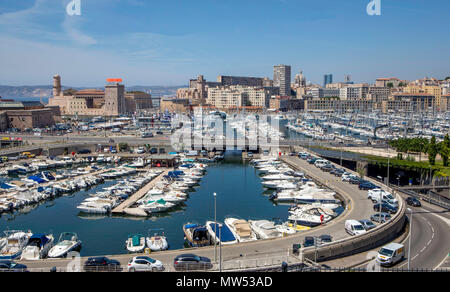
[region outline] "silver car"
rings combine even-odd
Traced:
[[[135,257],[130,260],[127,266],[127,271],[130,272],[150,272],[163,271],[164,267],[162,263],[158,260],[156,260],[146,256],[137,256],[139,257]]]

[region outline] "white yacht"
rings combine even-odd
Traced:
[[[291,223],[300,225],[313,227],[318,226],[324,224],[328,222],[334,218],[334,212],[328,209],[323,208],[319,208],[311,206],[303,206],[305,207],[300,207],[290,211],[291,214],[288,219]]]
[[[257,236],[256,236],[255,232],[253,232],[250,225],[246,220],[242,220],[234,218],[227,218],[224,222],[227,227],[228,225],[228,227],[239,242],[247,242],[257,240]]]
[[[207,221],[206,223],[206,227],[211,238],[212,242],[216,242],[218,244],[221,242],[222,245],[229,245],[238,243],[237,239],[228,226],[225,225],[218,222],[216,224],[212,221]]]
[[[32,234],[31,232],[15,231],[5,231],[6,238],[6,242],[0,252],[0,260],[13,260],[20,257]]]
[[[80,248],[81,248],[81,240],[79,240],[77,234],[75,233],[66,232],[61,234],[58,243],[49,250],[48,255],[49,258],[57,258],[66,257],[68,253],[69,253]]]
[[[138,208],[139,208],[143,210],[147,213],[149,214],[158,213],[164,212],[176,206],[172,203],[167,202],[162,199],[155,201],[150,201],[142,203]]]
[[[249,222],[252,229],[255,232],[259,239],[266,239],[275,238],[283,236],[283,233],[279,231],[273,222],[266,220],[260,220],[254,221],[250,220]]]

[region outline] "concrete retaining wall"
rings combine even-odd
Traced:
[[[396,195],[396,196],[399,201],[399,210],[390,221],[364,234],[348,238],[325,245],[316,249],[314,247],[308,248],[303,250],[303,255],[304,257],[313,261],[325,261],[348,256],[356,254],[376,248],[384,244],[391,242],[399,236],[405,227],[406,219],[406,204],[400,196]]]

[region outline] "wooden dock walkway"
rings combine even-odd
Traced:
[[[118,206],[113,210],[112,211],[113,214],[121,214],[125,213],[125,210],[131,206],[140,199],[159,182],[161,181],[164,176],[168,175],[169,170],[165,170],[165,171],[155,178],[150,182]]]

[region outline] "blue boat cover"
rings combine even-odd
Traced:
[[[49,238],[46,235],[42,234],[33,234],[30,238],[28,242],[30,243],[33,242],[38,242],[40,246],[41,247],[48,243],[49,242]]]
[[[47,182],[41,178],[37,176],[30,176],[28,179],[32,180],[40,184],[43,183]]]
[[[226,225],[222,224],[221,230],[221,234],[219,234],[219,226],[220,226],[217,222],[216,233],[217,237],[221,239],[222,242],[226,242],[235,241],[236,239],[230,230]],[[214,233],[214,223],[210,223],[210,226]]]
[[[14,188],[14,186],[3,182],[0,184],[0,188],[3,189],[9,189]]]
[[[200,226],[197,224],[188,224],[184,226],[186,227],[184,228],[189,229],[194,228]]]

